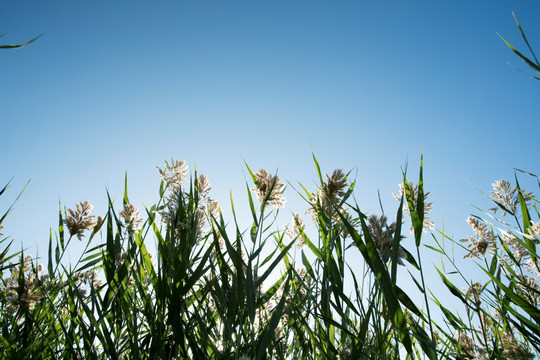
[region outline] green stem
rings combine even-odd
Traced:
[[[431,337],[431,341],[433,341],[434,337],[434,335],[431,317],[429,304],[426,292],[426,288],[424,279],[423,270],[419,248],[418,246],[416,247],[417,251],[418,263],[420,270],[424,300],[425,301],[428,318]]]

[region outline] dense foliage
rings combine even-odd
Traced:
[[[491,197],[495,206],[486,216],[468,219],[474,233],[468,240],[468,255],[486,275],[462,291],[452,282],[460,268],[441,245],[447,237],[433,230],[434,225],[426,215],[432,209],[423,186],[422,169],[416,186],[404,176],[394,221],[389,221],[386,214],[365,216],[353,200],[354,181],[340,169],[323,176],[315,159],[320,186],[312,191],[301,188],[308,212],[295,215],[285,229],[277,227],[277,213],[285,204],[285,186],[278,177],[262,169],[255,173],[248,167],[254,185],[248,191],[252,220],[250,229],[239,229],[232,200],[233,218],[225,220],[220,205],[210,197],[209,179],[195,172],[190,175],[185,162],[173,160],[161,169],[160,200],[142,215],[129,201],[126,182],[121,207],[110,199],[107,213],[102,217],[91,216],[92,204],[83,201],[73,209],[60,209],[58,230],[50,236],[47,263],[42,265],[28,254],[10,251],[10,241],[2,236],[0,299],[0,355],[7,359],[65,358],[254,359],[395,359],[403,358],[530,359],[540,353],[539,264],[537,255],[540,227],[536,196],[507,181],[494,182]],[[445,270],[438,269],[442,284],[464,304],[461,314],[449,310],[441,299],[447,294],[432,294],[425,284],[422,263],[420,248],[428,231],[430,235],[429,248],[448,258]],[[417,286],[417,294],[406,293],[397,282],[398,266],[407,269]],[[64,255],[75,237],[87,244],[78,262],[66,263]],[[413,249],[408,249],[402,243],[405,218],[410,218]],[[419,293],[424,300],[421,306],[410,299]],[[156,254],[149,252],[148,243],[156,243]],[[435,309],[442,314],[437,322],[431,314]],[[309,217],[314,223],[305,225],[302,218]]]

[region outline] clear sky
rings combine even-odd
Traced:
[[[470,213],[479,213],[470,205],[489,206],[475,186],[489,193],[492,181],[513,176],[513,167],[540,174],[538,159],[539,107],[540,83],[507,65],[507,61],[527,71],[526,65],[512,53],[495,32],[499,33],[521,50],[526,49],[510,12],[515,11],[533,46],[540,54],[540,3],[534,0],[506,1],[484,0],[386,1],[66,1],[3,1],[0,5],[0,43],[22,43],[38,35],[44,35],[29,46],[15,50],[0,50],[0,127],[0,186],[13,179],[9,193],[0,199],[2,210],[30,178],[31,183],[4,224],[17,243],[45,254],[49,230],[57,224],[58,201],[69,208],[86,199],[95,204],[96,215],[105,213],[107,188],[113,197],[121,199],[124,173],[128,173],[130,198],[138,208],[156,201],[160,177],[155,168],[171,158],[183,159],[209,177],[214,195],[226,210],[231,189],[241,216],[246,214],[244,159],[254,170],[263,167],[296,185],[297,181],[314,190],[317,177],[311,156],[315,153],[325,173],[340,167],[357,175],[357,201],[364,212],[379,213],[377,190],[388,214],[394,214],[397,204],[391,196],[401,181],[401,167],[408,163],[410,177],[416,181],[420,154],[424,151],[425,185],[435,206],[430,218],[458,239],[470,235],[465,220]],[[306,205],[289,187],[287,212],[305,213]]]

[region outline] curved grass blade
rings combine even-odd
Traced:
[[[33,42],[42,36],[43,34],[40,35],[22,44],[12,44],[0,45],[0,49],[10,49],[21,48],[26,46]]]

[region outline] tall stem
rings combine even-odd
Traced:
[[[433,330],[429,304],[426,292],[426,288],[424,279],[423,270],[419,248],[417,245],[416,250],[417,248],[418,265],[419,265],[422,284],[423,293],[426,306],[429,324],[430,331],[431,335],[431,340],[434,341],[434,334]]]

